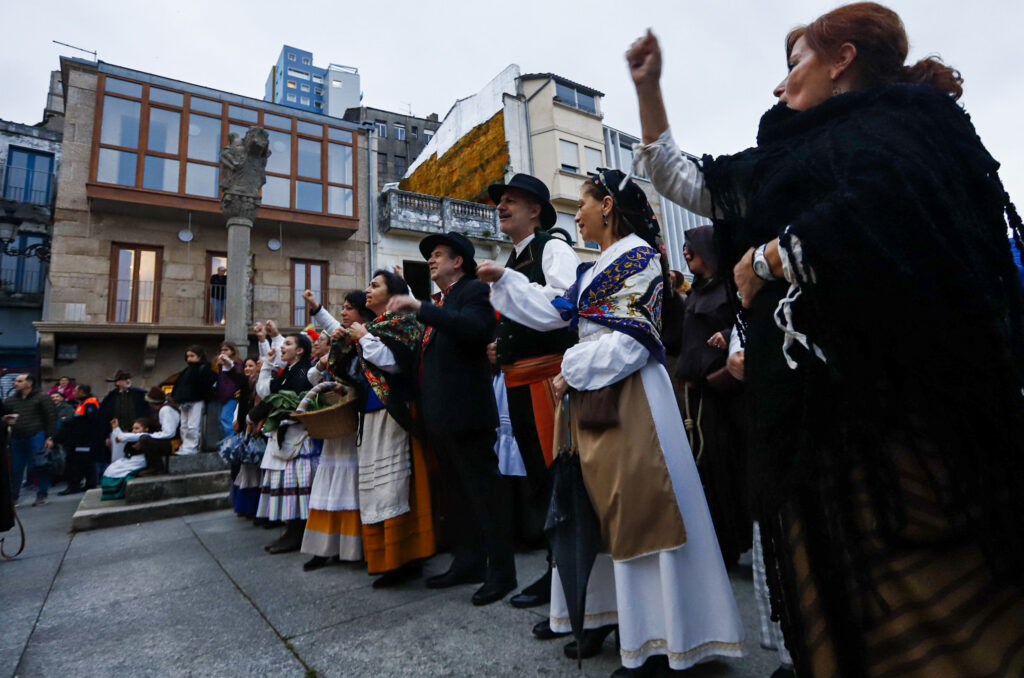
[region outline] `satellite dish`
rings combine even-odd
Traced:
[[[187,243],[191,242],[194,238],[193,232],[189,229],[183,229],[179,231],[177,238],[182,242]]]
[[[267,246],[270,251],[276,251],[280,250],[282,245],[280,241],[276,238],[272,238],[267,241]]]

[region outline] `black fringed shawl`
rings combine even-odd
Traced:
[[[1008,244],[1007,225],[1020,246],[1021,221],[997,177],[998,164],[986,151],[965,112],[949,96],[927,85],[891,84],[838,96],[802,113],[777,105],[762,117],[756,147],[732,156],[703,159],[703,170],[716,212],[716,239],[723,267],[732,267],[747,249],[781,236],[781,246],[791,252],[797,238],[815,279],[800,283],[801,298],[793,304],[794,325],[827,356],[827,365],[796,345],[797,370],[788,369],[782,355],[783,336],[772,317],[789,284],[767,283],[750,308],[746,367],[748,386],[759,396],[752,401],[752,476],[757,482],[762,519],[769,518],[790,498],[816,496],[817,527],[834,542],[850,544],[841,534],[850,528],[849,471],[855,466],[864,470],[883,537],[893,538],[903,521],[903,509],[895,500],[898,474],[881,441],[904,438],[936,449],[952,480],[950,506],[967,533],[979,541],[995,571],[1020,580],[1024,569],[1021,517],[1024,513],[1024,378],[1024,297]]]

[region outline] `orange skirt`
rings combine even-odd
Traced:
[[[436,551],[428,475],[421,442],[413,436],[411,440],[412,470],[412,481],[410,485],[409,512],[374,524],[362,525],[362,537],[364,554],[369,574],[377,574],[393,570],[411,561],[432,556]]]
[[[525,359],[502,367],[505,377],[506,387],[511,388],[529,384],[537,434],[546,463],[550,467],[553,458],[554,422],[556,404],[552,379],[561,372],[562,355],[556,354]]]
[[[358,510],[329,511],[310,508],[302,544],[301,551],[306,554],[324,557],[338,556],[340,560],[351,561],[358,561],[362,559],[362,544],[360,514]]]

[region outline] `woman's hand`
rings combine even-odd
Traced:
[[[630,70],[631,77],[638,88],[645,85],[654,85],[659,83],[662,67],[662,58],[659,43],[649,28],[645,35],[635,41],[630,47],[625,56]]]
[[[569,387],[561,372],[552,379],[552,384],[554,391],[554,396],[556,401],[561,400],[567,391]]]
[[[744,368],[745,364],[744,351],[740,350],[733,354],[727,359],[726,366],[727,371],[736,379],[740,381],[744,381]]]
[[[724,337],[721,332],[717,332],[708,339],[707,344],[712,347],[723,350],[727,348],[727,343]]]
[[[764,285],[765,281],[758,277],[753,271],[752,264],[754,248],[750,248],[735,266],[733,270],[735,282],[740,300],[744,308],[748,308],[756,295]]]
[[[349,337],[354,341],[359,341],[364,336],[368,334],[368,332],[363,324],[359,323],[352,323],[348,329]]]
[[[340,341],[342,338],[346,337],[348,333],[346,328],[340,327],[334,330],[330,335],[332,342]]]
[[[279,332],[275,321],[271,319],[268,319],[265,324],[265,330],[268,337],[274,337],[278,336]]]
[[[118,428],[119,424],[118,419],[115,418],[110,421],[110,425],[111,429]]]
[[[263,323],[257,322],[253,327],[253,331],[257,338],[259,342],[265,341],[266,336],[266,332]]]
[[[317,309],[320,305],[313,291],[307,288],[302,295],[303,298],[306,302],[309,309]]]
[[[329,361],[328,356],[324,355],[326,356],[321,357],[318,362],[316,367],[318,371],[323,372],[327,372],[329,365]]]
[[[483,282],[490,284],[498,281],[504,273],[505,268],[494,262],[484,261],[478,265],[476,270],[477,278]]]
[[[276,350],[273,348],[271,348],[264,357],[266,364],[273,364],[276,357]]]

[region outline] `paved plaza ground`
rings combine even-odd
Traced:
[[[21,508],[28,541],[25,552],[15,560],[0,562],[0,676],[75,678],[93,676],[362,676],[607,677],[619,664],[611,637],[600,656],[584,661],[582,672],[561,654],[564,641],[534,641],[528,630],[546,614],[546,608],[518,610],[503,602],[480,608],[470,605],[471,585],[444,590],[427,590],[421,579],[399,589],[375,590],[361,565],[334,565],[312,573],[302,572],[303,554],[266,555],[262,546],[277,536],[225,511],[70,535],[70,518],[81,496],[54,497],[47,506]],[[743,561],[731,577],[746,627],[747,657],[697,666],[684,675],[696,677],[767,678],[776,667],[775,654],[759,647],[749,559]],[[517,556],[520,584],[528,583],[544,571],[542,551]],[[451,557],[441,554],[427,563],[427,575],[444,571]],[[17,544],[17,530],[6,533],[8,551]]]

